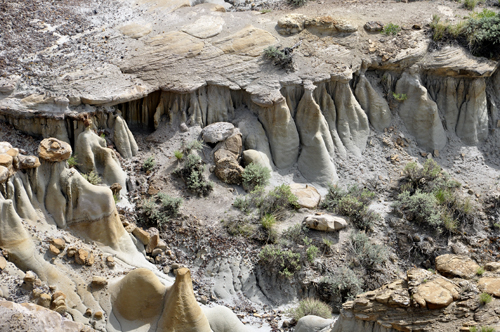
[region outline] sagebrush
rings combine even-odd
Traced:
[[[300,301],[298,305],[294,308],[290,310],[290,313],[295,320],[297,321],[301,318],[308,315],[312,315],[321,317],[326,319],[330,319],[332,315],[332,310],[330,306],[324,303],[319,300],[312,298],[308,298]]]

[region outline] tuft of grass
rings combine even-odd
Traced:
[[[152,171],[156,164],[155,159],[153,156],[149,156],[144,162],[142,167],[145,172],[149,172]]]
[[[259,11],[263,14],[264,14],[272,12],[272,10],[270,9],[263,9]]]
[[[120,195],[117,193],[118,194],[114,194],[113,197],[115,204],[119,202],[120,200]]]
[[[78,166],[77,157],[78,156],[74,155],[69,158],[68,157],[67,163],[69,168],[73,168],[77,166]]]
[[[382,34],[391,35],[395,35],[401,31],[401,27],[398,25],[391,23],[390,23],[385,26],[384,27],[381,32]]]
[[[483,275],[485,271],[483,267],[479,267],[476,272],[477,275],[479,276]]]
[[[301,318],[308,315],[313,315],[321,317],[327,319],[331,318],[332,314],[332,310],[330,306],[325,303],[313,298],[308,298],[300,301],[297,307],[290,310],[290,313],[295,320],[297,321]]]
[[[90,173],[86,174],[82,174],[83,178],[85,178],[90,184],[94,185],[98,185],[102,183],[102,179],[93,169]]]
[[[407,95],[405,94],[398,94],[394,92],[392,94],[394,99],[400,102],[407,100]]]
[[[265,214],[262,218],[261,220],[261,224],[264,229],[268,230],[272,228],[276,223],[276,219],[273,215],[269,214]]]
[[[492,296],[490,294],[486,293],[481,293],[479,297],[479,300],[480,304],[485,305],[491,302],[492,300]]]
[[[185,144],[184,148],[183,149],[185,153],[185,154],[189,154],[193,151],[201,151],[203,147],[203,142],[198,140],[194,140]]]
[[[464,0],[464,7],[469,10],[474,10],[477,5],[480,1],[478,0]]]
[[[176,159],[180,161],[181,160],[185,157],[184,156],[183,152],[179,151],[180,150],[176,150],[175,152],[174,150],[174,155],[176,158]]]
[[[314,245],[312,245],[308,247],[306,251],[307,258],[310,263],[313,263],[317,256],[319,249]]]

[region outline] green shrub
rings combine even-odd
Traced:
[[[281,50],[274,46],[270,46],[265,49],[264,49],[263,53],[264,57],[272,61],[275,66],[279,66],[283,68],[288,67],[286,66],[291,66],[292,62],[292,57],[291,53],[286,54],[284,50]],[[302,0],[295,0],[298,1],[304,1]]]
[[[359,262],[362,266],[369,270],[375,267],[380,267],[380,265],[386,262],[388,258],[388,253],[387,248],[383,245],[374,244],[367,235],[363,232],[356,232],[351,233],[349,238],[350,242],[350,247],[355,257]]]
[[[477,275],[479,276],[483,275],[485,271],[483,267],[479,267],[476,272]]]
[[[307,237],[305,236],[308,231],[308,229],[300,224],[296,224],[296,225],[291,226],[282,232],[281,237],[286,240],[288,240],[297,245],[303,245],[304,241]]]
[[[308,315],[313,315],[321,317],[326,319],[330,319],[332,315],[332,311],[331,307],[324,303],[318,300],[312,298],[308,298],[300,301],[297,307],[290,310],[290,313],[295,320],[297,321],[301,318]]]
[[[69,168],[73,168],[77,166],[78,166],[77,157],[78,156],[74,155],[70,157],[67,161],[68,166]]]
[[[464,0],[464,7],[469,10],[474,10],[474,9],[480,0]]]
[[[120,196],[117,192],[117,194],[113,194],[113,197],[115,204],[119,202],[120,200]]]
[[[206,180],[203,174],[205,168],[201,161],[201,158],[197,155],[193,154],[189,154],[186,159],[183,166],[177,169],[172,173],[177,176],[178,176],[186,183],[186,187],[191,191],[201,196],[203,195],[205,196],[209,194],[213,189],[213,183]]]
[[[185,144],[184,149],[185,154],[189,154],[193,151],[201,151],[201,150],[203,147],[203,142],[198,140],[194,140]]]
[[[83,178],[93,185],[98,185],[102,183],[102,179],[93,169],[90,173],[86,174],[82,174]]]
[[[177,150],[175,152],[174,150],[174,155],[176,158],[176,159],[180,161],[181,160],[184,158],[184,154],[181,151]]]
[[[246,238],[251,238],[255,231],[255,227],[252,226],[247,219],[243,219],[245,220],[235,220],[237,221],[230,220],[226,221],[222,220],[221,222],[222,224],[226,229],[230,235],[235,236],[241,235],[242,236]]]
[[[314,263],[313,262],[316,258],[319,250],[316,246],[312,245],[308,247],[306,251],[307,258],[310,263]]]
[[[469,326],[469,331],[472,332],[495,332],[495,328],[486,326],[487,327],[481,327],[471,326],[470,328]]]
[[[268,185],[271,176],[269,168],[254,163],[250,163],[250,164],[246,166],[242,175],[243,181],[243,188],[248,191],[254,190],[256,186],[263,187]]]
[[[401,102],[406,100],[407,99],[407,95],[405,94],[398,94],[394,92],[393,93],[393,98],[396,99],[396,100]]]
[[[154,226],[161,226],[169,221],[170,217],[174,217],[178,215],[180,207],[183,201],[181,198],[175,198],[163,193],[159,193],[149,199],[144,200],[141,205],[141,210],[143,214],[146,218],[147,223]]]
[[[320,289],[330,297],[338,299],[338,305],[348,300],[353,300],[355,296],[363,291],[363,284],[360,278],[356,274],[353,270],[346,266],[342,266],[334,273],[328,275],[320,280],[319,285]]]
[[[299,7],[305,5],[306,1],[307,0],[289,0],[290,4],[295,5],[293,6]]]
[[[329,211],[350,217],[351,220],[356,227],[360,229],[371,229],[374,222],[380,219],[380,215],[368,209],[368,205],[375,197],[374,193],[366,189],[361,189],[354,185],[345,190],[330,184],[329,187],[328,192],[320,206]]]
[[[287,277],[293,276],[295,272],[299,271],[301,268],[300,261],[301,255],[290,250],[283,249],[278,246],[268,244],[262,248],[258,255],[260,264],[261,264],[271,271],[277,271],[281,275]]]
[[[486,293],[481,293],[479,297],[479,300],[480,304],[484,305],[490,303],[492,300],[492,296],[490,294]]]
[[[396,25],[392,23],[388,23],[382,30],[381,33],[388,35],[396,35],[399,31],[400,33],[401,29],[399,25]]]
[[[257,202],[260,216],[264,215],[269,214],[273,215],[277,220],[282,220],[286,215],[289,210],[295,209],[299,208],[298,202],[298,198],[291,192],[290,186],[284,184],[276,187],[267,194],[264,198]]]
[[[271,229],[276,224],[276,220],[274,216],[270,214],[267,214],[263,216],[261,220],[261,224],[264,229]]]
[[[414,220],[419,223],[423,224],[427,224],[431,226],[439,226],[442,222],[439,211],[437,207],[437,201],[434,195],[417,190],[412,196],[410,192],[406,191],[398,195],[397,201],[392,205],[398,210],[409,220]]]
[[[152,171],[156,164],[155,159],[153,156],[149,156],[144,162],[142,167],[145,172],[149,172]]]

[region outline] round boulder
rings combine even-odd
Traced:
[[[70,158],[72,151],[71,146],[67,143],[55,138],[45,138],[40,144],[38,151],[39,157],[50,162],[57,162],[64,161]]]
[[[203,138],[206,143],[216,143],[224,140],[232,135],[234,129],[234,125],[230,123],[226,122],[217,122],[203,128],[202,133],[201,132]]]

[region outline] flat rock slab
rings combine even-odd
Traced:
[[[478,280],[478,288],[482,291],[495,296],[496,297],[500,297],[500,278],[498,277],[485,277]]]
[[[124,26],[120,28],[119,29],[122,34],[131,38],[138,39],[147,35],[152,31],[152,28],[150,24],[143,24],[133,23]]]
[[[307,227],[313,229],[321,231],[331,232],[332,231],[336,231],[347,227],[347,221],[343,218],[326,214],[321,215],[311,215],[306,217],[304,221]]]
[[[460,255],[447,254],[447,255],[438,256],[436,259],[436,268],[438,272],[445,276],[450,277],[471,278],[475,276],[477,271],[480,267],[476,262],[469,257]]]
[[[321,200],[321,196],[315,187],[305,184],[292,183],[290,186],[292,192],[298,199],[298,204],[302,207],[313,209],[317,207]]]
[[[416,302],[422,307],[426,307],[431,310],[438,309],[446,307],[450,304],[455,300],[459,298],[459,294],[458,289],[452,282],[442,277],[439,277],[431,281],[423,283],[419,285],[416,292],[413,297]]]
[[[208,143],[216,143],[224,140],[232,135],[234,129],[234,125],[230,123],[226,122],[217,122],[203,128],[202,133],[203,140]]]
[[[222,30],[223,26],[225,22],[221,17],[215,16],[202,16],[192,24],[185,27],[181,30],[195,37],[204,39],[212,37],[218,35]]]

